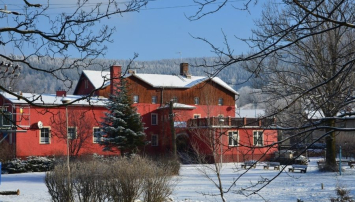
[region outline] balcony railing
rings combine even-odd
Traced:
[[[242,118],[222,117],[211,117],[207,118],[201,118],[191,119],[187,122],[187,126],[190,127],[269,127],[276,123],[275,122],[274,118]]]

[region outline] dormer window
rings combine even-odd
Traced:
[[[133,103],[139,103],[139,96],[138,95],[134,95],[133,98]]]

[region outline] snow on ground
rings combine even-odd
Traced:
[[[344,170],[341,176],[337,173],[327,173],[319,172],[316,163],[318,159],[312,158],[309,165],[306,173],[289,173],[287,168],[273,181],[265,188],[259,192],[260,196],[256,195],[249,196],[248,198],[242,195],[234,193],[227,193],[225,197],[227,201],[233,202],[236,201],[263,201],[265,200],[274,202],[275,201],[283,202],[296,201],[300,199],[304,201],[329,201],[330,197],[335,197],[335,191],[336,186],[342,186],[351,191],[351,195],[355,197],[355,169],[350,169],[348,165],[343,165]],[[217,190],[210,181],[201,175],[202,174],[196,169],[204,166],[200,165],[182,165],[175,190],[171,198],[175,201],[203,202],[214,201],[222,201],[217,197],[213,197],[205,194],[217,193]],[[2,175],[2,182],[0,186],[0,191],[15,191],[20,188],[20,196],[4,196],[0,195],[0,202],[19,201],[19,202],[46,201],[51,201],[44,182],[44,177],[45,173],[25,173],[23,174],[11,174]],[[262,177],[270,179],[277,175],[279,171],[271,169],[269,170],[264,170],[262,165],[257,165],[256,169],[252,169],[233,186],[232,190],[236,191],[243,187],[250,185],[251,182],[256,182],[260,181]],[[234,169],[234,164],[230,163],[223,166],[222,175],[225,190],[237,176],[246,170],[238,170]],[[323,182],[324,189],[320,186]]]

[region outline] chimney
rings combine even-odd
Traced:
[[[118,91],[118,88],[120,84],[121,70],[121,66],[111,66],[110,69],[110,93],[111,95]]]
[[[187,76],[188,74],[188,65],[189,67],[188,63],[180,63],[180,75],[183,76]]]
[[[57,98],[58,97],[62,97],[62,96],[66,97],[66,91],[64,90],[57,90],[56,93]]]
[[[129,71],[128,69],[128,74],[136,74],[136,70],[134,70],[130,69]]]

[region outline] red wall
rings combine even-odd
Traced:
[[[235,128],[231,127],[225,128],[213,127],[204,129],[190,130],[189,133],[190,141],[201,154],[206,156],[210,162],[215,161],[220,162],[221,154],[222,152],[222,162],[241,162],[251,160],[262,160],[260,161],[268,160],[272,157],[277,148],[276,146],[270,148],[270,144],[271,144],[277,141],[277,130],[263,130],[259,128]],[[239,137],[239,146],[229,146],[229,142],[228,131],[238,131]],[[263,138],[264,136],[263,146],[254,146],[253,141],[253,132],[257,130],[258,131],[263,131]],[[215,157],[213,157],[212,150],[212,144],[215,143],[214,147],[216,151]],[[208,139],[209,136],[212,137]]]
[[[60,138],[60,133],[65,133],[66,131],[58,126],[60,121],[64,127],[65,115],[65,108],[59,108],[43,109],[35,107],[31,107],[30,112],[30,119],[31,127],[25,132],[20,132],[16,133],[16,157],[37,156],[59,155],[57,156],[67,155],[67,146],[65,138]],[[68,106],[68,127],[76,126],[78,131],[78,136],[81,130],[81,134],[87,133],[87,137],[83,143],[79,155],[96,153],[102,155],[118,155],[118,152],[104,152],[102,146],[96,143],[93,143],[93,127],[100,127],[99,123],[107,108],[101,107],[97,107],[93,108],[89,107],[73,106]],[[51,137],[50,144],[40,144],[40,130],[37,126],[38,121],[43,122],[43,127],[51,127]],[[19,108],[17,108],[17,120],[23,118],[19,112]],[[83,122],[77,122],[78,119],[82,119]],[[81,129],[79,128],[84,126],[87,130]],[[54,135],[55,131],[58,136]],[[75,113],[76,117],[73,117]],[[22,130],[19,127],[18,130]],[[85,122],[85,125],[82,124]]]

